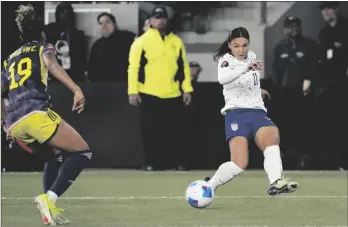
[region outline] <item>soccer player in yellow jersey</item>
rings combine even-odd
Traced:
[[[52,149],[63,151],[64,155],[64,159],[62,165],[46,166],[43,173],[53,177],[44,177],[44,184],[51,186],[45,190],[48,192],[40,195],[35,198],[35,202],[42,215],[45,224],[66,224],[70,222],[61,215],[62,209],[56,207],[55,204],[60,196],[66,191],[91,160],[92,153],[88,145],[78,132],[53,111],[50,102],[50,98],[47,92],[47,81],[48,71],[58,80],[67,86],[74,94],[73,105],[72,110],[80,113],[84,110],[85,99],[81,90],[71,79],[57,62],[55,55],[55,49],[51,44],[45,43],[45,36],[43,31],[44,25],[42,20],[36,16],[34,8],[30,5],[21,5],[17,10],[16,22],[20,32],[22,40],[24,44],[7,58],[4,63],[4,69],[1,73],[1,89],[2,97],[7,96],[9,105],[6,108],[4,119],[8,135],[22,142],[29,147],[36,143],[49,145]],[[55,173],[46,173],[46,171]]]

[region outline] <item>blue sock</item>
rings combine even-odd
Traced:
[[[43,175],[43,179],[42,177],[43,183],[43,187],[44,193],[48,193],[47,192],[52,186],[56,179],[58,175],[59,170],[62,164],[62,155],[60,154],[58,154],[54,160],[47,161],[44,166]]]
[[[80,173],[89,163],[92,157],[92,152],[89,150],[86,151],[70,153],[63,163],[61,167],[57,178],[53,185],[49,190],[53,192],[59,197],[67,190],[76,179]]]

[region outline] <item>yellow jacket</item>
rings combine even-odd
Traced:
[[[187,61],[184,45],[180,37],[172,33],[162,38],[158,30],[151,28],[141,36],[135,40],[131,47],[129,57],[128,80],[128,95],[134,94],[143,93],[161,98],[172,98],[181,96],[180,85],[182,85],[182,89],[185,93],[194,91],[191,84],[191,78],[189,65]]]

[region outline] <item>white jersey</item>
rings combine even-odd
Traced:
[[[261,109],[267,112],[262,97],[260,85],[260,71],[249,71],[247,67],[248,63],[256,61],[256,54],[250,50],[247,55],[247,58],[243,61],[238,60],[230,54],[228,53],[219,59],[218,68],[218,79],[219,83],[223,85],[223,93],[225,100],[225,107],[220,111],[224,116],[228,110],[237,109],[249,108],[254,109]]]

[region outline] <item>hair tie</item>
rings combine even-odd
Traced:
[[[228,32],[228,42],[230,40],[231,36],[231,31],[227,29],[224,30]]]

